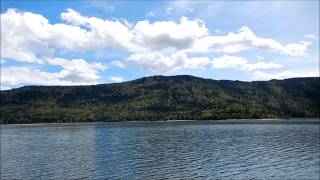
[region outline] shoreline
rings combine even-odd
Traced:
[[[320,118],[264,118],[262,119],[231,119],[211,120],[166,120],[146,121],[105,121],[85,122],[75,122],[47,123],[33,123],[23,124],[25,123],[18,124],[20,123],[12,124],[0,124],[0,126],[13,125],[31,126],[31,125],[35,126],[48,125],[67,125],[88,124],[103,124],[108,123],[112,124],[123,123],[169,123],[190,122],[210,122],[218,124],[225,124],[223,123],[230,124],[238,124],[236,123],[243,124],[253,124],[272,122],[280,122],[278,123],[285,122],[293,122],[291,123],[298,122],[316,122],[320,123]]]

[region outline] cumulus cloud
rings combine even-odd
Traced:
[[[131,62],[141,65],[152,72],[160,72],[175,71],[183,69],[200,69],[211,65],[215,68],[233,68],[248,71],[254,71],[258,69],[279,68],[279,64],[263,62],[259,58],[257,63],[250,63],[245,58],[227,55],[210,60],[205,53],[220,52],[229,54],[252,49],[264,50],[290,56],[306,56],[310,42],[303,41],[284,44],[270,38],[259,37],[248,27],[244,26],[236,32],[231,32],[225,35],[211,35],[204,21],[197,19],[189,19],[183,16],[179,20],[155,21],[142,20],[131,24],[122,19],[103,19],[95,17],[84,16],[71,8],[61,13],[61,23],[50,23],[48,19],[39,14],[20,11],[16,9],[9,9],[1,15],[1,61],[13,60],[39,64],[59,66],[62,70],[54,73],[35,70],[25,67],[10,67],[2,68],[2,77],[8,85],[15,84],[90,84],[99,81],[99,73],[107,66],[97,63],[89,63],[82,59],[68,60],[54,57],[61,57],[61,52],[84,52],[100,50],[110,47],[116,50],[121,50],[129,54],[125,62]],[[114,61],[107,64],[121,68],[127,67],[124,61]],[[199,57],[189,57],[191,53],[204,54]],[[166,11],[170,12],[174,9],[169,7]],[[9,76],[12,72],[17,74]]]
[[[129,56],[127,60],[143,66],[143,67],[151,72],[156,73],[172,72],[180,70],[193,69],[204,69],[210,65],[214,68],[219,69],[226,69],[230,68],[239,70],[244,71],[253,71],[259,69],[274,69],[281,68],[282,65],[271,62],[258,61],[254,63],[249,63],[247,59],[243,57],[224,55],[223,56],[214,58],[211,60],[207,57],[193,57],[189,58],[185,52],[181,51],[177,51],[179,52],[166,54],[161,52],[143,53],[136,53]]]
[[[262,80],[279,79],[283,79],[297,77],[319,77],[319,72],[311,72],[309,71],[301,72],[285,71],[277,73],[266,73],[258,70],[258,71],[253,72],[253,79],[258,80]]]
[[[200,37],[206,36],[208,32],[204,22],[198,19],[192,20],[182,17],[178,23],[173,21],[158,21],[151,23],[146,20],[139,21],[134,25],[129,23],[124,20],[106,20],[94,17],[88,17],[84,16],[72,9],[68,9],[60,15],[63,23],[50,24],[48,20],[41,15],[28,12],[24,12],[14,9],[10,9],[1,15],[1,21],[3,25],[1,28],[1,39],[2,43],[7,45],[0,48],[4,58],[10,58],[23,61],[32,62],[37,61],[37,55],[42,54],[46,56],[52,55],[53,51],[52,47],[70,51],[86,51],[99,49],[107,47],[120,48],[124,49],[130,52],[139,52],[149,50],[159,50],[167,48],[181,49],[190,48],[195,40]]]
[[[158,52],[144,53],[138,53],[130,55],[127,59],[127,60],[141,65],[148,70],[152,72],[163,72],[176,71],[180,69],[191,69],[204,68],[204,66],[208,65],[210,62],[209,58],[205,57],[198,57],[188,58],[186,54],[180,51],[177,52],[172,54],[166,55],[162,53]]]
[[[10,58],[18,61],[33,62],[43,62],[36,57],[40,55],[48,57],[52,56],[53,52],[52,46],[53,47],[71,51],[86,51],[110,46],[119,48],[120,47],[124,47],[129,48],[128,42],[131,38],[132,34],[129,30],[128,25],[117,20],[112,21],[99,19],[94,17],[86,17],[82,16],[77,12],[71,9],[69,9],[61,14],[61,18],[65,23],[50,24],[48,20],[41,15],[28,12],[22,12],[15,9],[7,9],[9,10],[1,15],[1,43],[6,45],[1,47],[2,58]]]
[[[226,35],[218,36],[206,36],[202,38],[196,40],[194,48],[187,51],[199,52],[203,52],[216,51],[228,53],[234,53],[250,49],[256,49],[267,50],[280,53],[281,54],[291,56],[306,56],[307,54],[308,47],[310,44],[310,42],[304,42],[304,41],[297,43],[291,43],[284,45],[272,39],[268,38],[263,38],[256,36],[250,28],[245,26],[241,28],[237,33],[230,33]]]
[[[62,67],[62,70],[59,72],[57,77],[61,80],[66,81],[72,82],[73,83],[82,82],[93,83],[100,79],[99,72],[107,68],[107,66],[102,64],[103,63],[93,63],[91,64],[82,59],[76,59],[68,60],[60,58],[55,58],[53,59],[48,59],[47,62],[51,65],[56,65]]]
[[[119,82],[123,82],[124,80],[122,77],[118,76],[113,76],[109,78],[111,81],[118,83]]]
[[[110,64],[110,65],[118,67],[123,69],[127,66],[124,65],[126,64],[121,61],[115,60],[116,61],[112,61]]]
[[[60,58],[55,58],[44,60],[49,64],[58,66],[63,69],[58,72],[46,72],[39,69],[35,69],[27,67],[18,67],[14,66],[1,68],[1,84],[4,86],[9,87],[17,85],[35,84],[48,85],[80,85],[95,84],[99,82],[100,78],[100,72],[104,70],[106,66],[100,63],[89,63],[82,59],[76,59],[68,60]]]
[[[259,61],[255,63],[249,63],[247,59],[246,58],[234,56],[225,55],[217,58],[213,58],[211,63],[214,68],[221,69],[225,69],[230,68],[248,71],[252,71],[258,69],[264,69],[277,68],[281,68],[282,66],[282,65],[270,62],[270,63]]]
[[[177,50],[191,48],[196,39],[204,36],[208,35],[208,30],[206,27],[204,22],[199,19],[191,20],[183,16],[178,23],[171,21],[158,21],[151,23],[146,20],[142,21],[138,21],[132,31],[134,35],[133,43],[140,46],[145,49],[159,50],[167,48],[179,49]]]
[[[49,54],[50,52],[47,47],[46,42],[41,41],[37,36],[44,36],[44,33],[42,33],[41,28],[39,31],[37,30],[39,23],[47,23],[47,20],[40,15],[36,15],[31,13],[26,13],[22,16],[18,11],[14,9],[10,9],[5,13],[1,15],[1,58],[4,59],[8,58],[9,59],[14,59],[18,61],[22,61],[36,63],[44,63],[36,57],[36,53]],[[33,19],[37,22],[29,22],[28,19]]]
[[[1,83],[5,85],[6,86],[18,85],[23,84],[51,84],[49,85],[56,84],[56,85],[60,84],[62,85],[66,83],[67,82],[61,81],[59,79],[57,73],[53,73],[43,72],[38,69],[34,70],[30,68],[24,67],[18,67],[12,66],[14,67],[8,67],[2,68],[1,77]]]
[[[81,14],[77,12],[72,9],[67,9],[67,11],[62,13],[61,16],[62,20],[73,27],[85,31],[86,36],[83,37],[86,38],[82,41],[85,43],[76,44],[80,42],[76,42],[73,49],[85,49],[83,50],[89,49],[100,48],[109,46],[121,48],[121,47],[126,48],[130,48],[129,43],[133,36],[129,29],[130,24],[125,21],[121,22],[120,20],[104,20],[99,18],[82,16]],[[86,31],[87,27],[90,31]]]
[[[22,12],[15,9],[7,9],[9,10],[1,15],[1,43],[6,45],[1,47],[1,53],[4,59],[9,58],[19,61],[34,62],[43,63],[38,56],[52,57],[56,48],[72,52],[95,50],[107,47],[120,48],[132,53],[140,52],[165,50],[171,48],[177,51],[183,50],[186,52],[202,52],[219,51],[227,53],[233,53],[254,48],[268,50],[291,56],[305,56],[310,42],[291,43],[284,45],[272,39],[258,37],[247,27],[243,27],[237,32],[219,36],[214,36],[210,35],[204,21],[197,19],[190,20],[183,16],[178,22],[172,21],[159,21],[151,22],[144,20],[131,24],[124,20],[106,20],[94,17],[83,16],[73,9],[68,9],[61,14],[62,23],[51,24],[46,18],[41,15],[28,12]]]
[[[115,60],[116,61],[111,61],[110,65],[113,66],[123,69],[126,67],[125,63],[121,61]]]

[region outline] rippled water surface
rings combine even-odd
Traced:
[[[1,179],[134,179],[281,179],[319,179],[320,158],[319,141],[319,120],[312,121],[308,120],[294,123],[282,120],[261,122],[261,120],[248,122],[238,121],[228,121],[180,122],[157,122],[101,123],[21,125],[1,125]]]

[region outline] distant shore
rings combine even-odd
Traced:
[[[84,124],[82,125],[89,124],[102,124],[106,123],[110,124],[125,123],[166,123],[193,122],[202,123],[207,122],[205,123],[220,124],[255,124],[272,123],[276,124],[287,123],[307,123],[305,122],[312,123],[320,123],[320,118],[275,118],[273,119],[270,118],[266,119],[231,119],[211,120],[167,120],[147,121],[106,121],[86,122],[71,122],[63,123],[65,122],[57,123],[34,123],[22,124],[24,123],[18,124],[20,123],[12,124],[0,124],[1,126],[6,125],[22,125],[26,126],[31,125],[71,125]]]

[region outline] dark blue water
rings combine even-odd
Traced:
[[[252,121],[244,123],[237,121],[231,121],[227,123],[210,121],[200,122],[157,122],[151,123],[143,122],[121,123],[91,123],[69,124],[15,125],[1,125],[1,179],[135,179],[282,179],[319,179],[320,158],[319,135],[320,131],[319,120],[289,123],[280,120],[275,123],[267,121]]]

